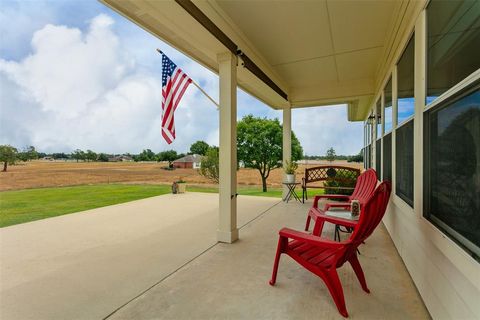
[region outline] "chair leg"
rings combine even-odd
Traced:
[[[338,276],[336,269],[333,269],[326,274],[324,280],[335,303],[340,314],[345,317],[348,317],[348,313],[346,307],[343,291],[342,285]]]
[[[306,222],[305,231],[308,231],[309,229],[310,224],[311,220],[311,216],[308,214],[307,213],[307,218]]]
[[[370,291],[367,286],[365,277],[362,269],[357,256],[355,255],[349,259],[349,262],[351,265],[361,285],[363,290],[368,293],[370,293]]]
[[[321,236],[323,229],[323,228],[325,221],[323,219],[319,218],[317,218],[315,222],[314,227],[312,233],[313,235],[317,236]]]
[[[285,238],[279,237],[279,238],[276,255],[275,257],[271,280],[269,282],[270,285],[275,285],[276,281],[279,263],[280,257],[284,249],[285,243],[287,241],[289,241]]]

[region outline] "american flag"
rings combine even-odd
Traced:
[[[186,89],[192,81],[188,76],[169,59],[166,55],[162,53],[162,135],[168,144],[170,144],[174,141],[176,136],[175,134],[174,113]]]

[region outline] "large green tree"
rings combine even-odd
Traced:
[[[257,169],[261,175],[263,192],[267,192],[267,180],[272,169],[282,167],[282,126],[278,119],[270,119],[254,117],[253,115],[246,115],[237,125],[237,158],[245,164],[245,167]],[[301,159],[303,154],[303,150],[293,130],[291,135],[292,147],[292,160],[295,161]]]
[[[168,151],[163,151],[157,154],[157,161],[167,161],[170,168],[173,166],[173,161],[174,161],[179,158],[179,157],[176,151],[174,150],[166,150]]]
[[[18,150],[15,148],[9,145],[0,145],[0,162],[4,162],[3,170],[1,171],[6,172],[9,164],[12,165],[14,164],[17,158]]]
[[[202,141],[197,141],[191,145],[190,149],[190,153],[195,154],[202,155],[206,155],[206,154],[210,147],[206,142]]]

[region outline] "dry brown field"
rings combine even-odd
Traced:
[[[193,184],[212,184],[209,180],[203,177],[194,169],[163,170],[167,163],[146,163],[124,162],[107,163],[97,162],[82,162],[44,161],[38,160],[7,167],[9,171],[0,173],[0,191],[25,189],[32,188],[66,186],[92,184],[115,183],[156,184],[170,184],[174,181],[181,179]],[[242,169],[237,172],[238,185],[261,185],[260,175],[256,169]],[[268,181],[269,186],[280,186],[282,179],[282,169],[275,169],[270,174]],[[361,164],[351,163],[344,161],[335,161],[333,165],[342,165],[356,167],[361,167]],[[309,161],[306,166],[310,167],[321,164],[327,164],[328,162]],[[302,177],[305,165],[300,165],[297,171],[297,177]]]

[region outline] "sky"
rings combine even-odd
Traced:
[[[138,153],[148,148],[156,152],[171,149],[186,153],[193,142],[203,140],[212,145],[219,145],[218,110],[193,84],[188,88],[175,113],[176,139],[170,146],[161,137],[161,57],[154,49],[159,48],[218,102],[218,76],[95,0],[49,0],[21,1],[1,0],[0,11],[0,144],[9,144],[21,149],[32,144],[40,152],[69,152],[78,149],[110,153]],[[292,109],[292,127],[307,155],[324,155],[329,147],[333,147],[337,154],[357,154],[363,146],[363,126],[361,122],[348,122],[346,105],[317,108]],[[238,89],[237,116],[239,120],[248,113],[260,117],[282,119],[282,113],[271,108],[244,92]]]

